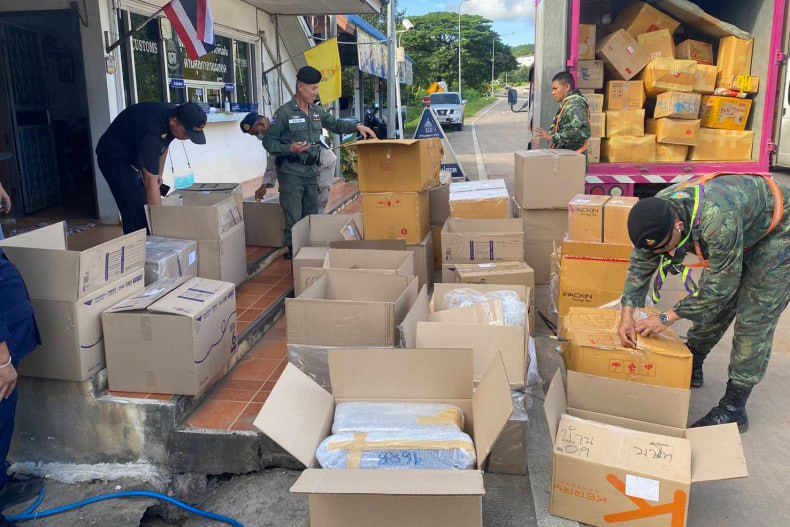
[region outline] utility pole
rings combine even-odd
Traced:
[[[397,96],[397,84],[396,39],[395,10],[394,0],[389,0],[388,5],[388,30],[387,35],[388,51],[387,86],[388,90],[387,95],[387,137],[390,139],[395,138],[397,118],[397,109],[398,105]]]
[[[461,6],[466,2],[471,0],[460,0],[458,7],[458,89],[459,97],[461,97],[462,68],[461,63],[462,56],[461,53],[461,44],[462,40],[461,27]]]

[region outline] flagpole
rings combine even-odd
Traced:
[[[122,35],[115,43],[106,47],[106,53],[111,53],[115,49],[120,46],[123,42],[146,26],[149,22],[156,18],[159,14],[163,12],[166,6],[161,8],[146,19],[140,24],[135,28]]]

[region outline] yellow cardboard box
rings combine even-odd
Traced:
[[[591,112],[590,116],[591,138],[600,138],[606,136],[606,114],[602,112]]]
[[[639,109],[637,110],[606,111],[606,137],[610,138],[618,136],[644,136],[645,109]]]
[[[672,35],[668,29],[661,29],[661,30],[640,34],[637,38],[640,46],[645,54],[651,59],[658,58],[668,58],[672,59],[676,58],[675,53],[675,47]]]
[[[603,195],[590,195],[578,194],[568,203],[568,239],[581,242],[602,242],[603,238],[603,227],[604,207],[605,203],[609,200],[609,196]]]
[[[589,110],[592,113],[599,113],[603,111],[604,107],[604,94],[589,93],[591,94],[585,94],[585,98],[586,98],[588,102]]]
[[[440,139],[405,139],[398,140],[362,141],[354,143],[358,156],[359,187],[362,192],[384,192],[388,191],[409,192],[419,192],[439,184],[439,176],[442,157],[442,145]]]
[[[656,135],[656,142],[661,143],[676,144],[690,146],[696,145],[700,126],[700,120],[675,119],[667,118],[662,118],[658,119],[648,119],[646,123],[646,132]]]
[[[577,87],[580,89],[599,89],[604,87],[604,65],[602,61],[598,60],[580,60],[577,81]]]
[[[708,43],[690,39],[687,39],[676,46],[676,59],[693,60],[700,64],[707,65],[713,65],[713,50],[712,45]]]
[[[712,94],[715,90],[717,79],[717,67],[714,65],[706,65],[698,63],[696,67],[694,87],[694,91],[703,94]]]
[[[668,91],[691,92],[694,86],[696,71],[696,61],[685,60],[658,58],[651,60],[644,70],[642,76],[645,86],[646,92],[650,95],[656,95],[660,93]]]
[[[639,0],[633,0],[621,10],[612,24],[612,30],[624,29],[635,38],[641,34],[666,29],[673,35],[681,23],[653,7]]]
[[[740,99],[731,97],[713,96],[704,96],[702,99],[700,115],[702,126],[709,128],[728,130],[745,130],[752,103],[750,99]]]
[[[688,156],[689,147],[685,145],[677,145],[673,144],[657,143],[656,146],[656,162],[685,162]]]
[[[751,94],[756,94],[759,90],[760,77],[744,75],[731,75],[727,77],[720,73],[717,78],[716,86],[722,88],[739,91]]]
[[[449,198],[450,214],[452,218],[465,219],[510,218],[510,196],[502,179],[463,182],[450,184],[450,193]]]
[[[645,96],[644,85],[642,81],[608,81],[606,91],[606,110],[631,110],[644,108]]]
[[[629,80],[636,76],[645,66],[650,59],[647,55],[643,53],[635,37],[623,30],[618,30],[609,35],[597,46],[597,56],[602,59],[610,72],[615,79]]]
[[[633,207],[639,200],[640,198],[624,196],[613,196],[608,200],[604,206],[604,218],[603,241],[607,244],[612,244],[631,245],[631,241],[628,232],[627,224],[628,216]]]
[[[696,161],[747,161],[752,159],[754,132],[750,131],[724,130],[704,128],[700,128],[697,146],[690,148],[689,153],[689,160]]]
[[[753,40],[744,40],[733,36],[730,36],[720,39],[716,65],[719,73],[725,78],[737,75],[750,75],[753,50]]]
[[[595,164],[600,163],[601,148],[601,144],[602,140],[601,137],[591,137],[587,142],[588,148],[586,154],[587,154],[588,162],[591,164]]]
[[[666,117],[677,119],[698,119],[702,97],[699,93],[691,93],[670,91],[659,94],[656,98],[656,104],[654,112],[654,117],[658,119]]]
[[[419,244],[430,231],[429,218],[428,191],[416,193],[405,192],[371,193],[362,193],[364,230],[365,240],[399,239],[405,240],[407,244]]]
[[[604,162],[617,163],[645,163],[654,162],[656,157],[656,146],[655,135],[651,134],[647,134],[643,136],[619,136],[609,139],[604,140],[602,143],[601,157]]]
[[[578,50],[579,54],[578,58],[581,60],[595,60],[596,38],[596,26],[593,24],[579,24],[579,48]]]

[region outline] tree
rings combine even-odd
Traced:
[[[512,47],[513,54],[517,57],[534,55],[534,44],[524,44]]]
[[[409,17],[415,26],[414,30],[401,34],[401,44],[415,61],[414,68],[414,85],[426,87],[439,78],[457,90],[458,54],[458,19],[457,14],[446,12],[436,12],[420,16]],[[495,50],[495,72],[515,70],[518,65],[509,47],[502,43],[497,33],[492,30],[492,22],[480,16],[474,15],[461,15],[463,86],[482,90],[491,79],[491,51],[493,42]]]

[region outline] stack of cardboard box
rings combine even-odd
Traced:
[[[676,39],[674,35],[681,23],[647,3],[634,0],[620,10],[609,28],[611,32],[601,38],[597,33],[602,26],[582,23],[580,30],[578,87],[584,92],[590,104],[592,137],[588,145],[590,163],[601,161],[615,163],[747,160],[751,158],[754,133],[746,129],[751,105],[748,96],[758,92],[759,78],[751,76],[752,41],[729,36],[720,39],[715,66],[713,44],[692,39]],[[598,158],[600,137],[604,137]]]

